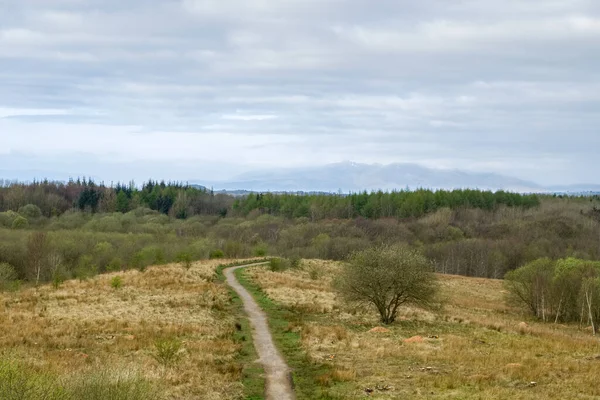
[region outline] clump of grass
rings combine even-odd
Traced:
[[[106,370],[102,370],[87,375],[83,375],[80,379],[72,384],[69,391],[71,395],[70,399],[103,400],[157,400],[161,397],[152,384],[135,372],[123,373],[110,372]]]
[[[121,288],[123,284],[122,278],[120,276],[116,276],[111,279],[111,283],[110,284],[112,288],[116,290]]]
[[[70,400],[71,398],[65,387],[58,382],[56,378],[48,374],[37,372],[27,368],[19,363],[10,359],[0,360],[0,399],[5,400]]]
[[[155,342],[155,348],[156,352],[153,357],[163,366],[171,366],[175,364],[181,357],[182,351],[182,343],[179,339],[169,338],[167,339],[160,339]]]

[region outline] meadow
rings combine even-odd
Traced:
[[[147,268],[144,272],[135,270],[104,274],[84,280],[69,280],[56,287],[51,284],[0,293],[0,399],[6,399],[203,399],[242,399],[251,388],[243,388],[245,370],[252,370],[254,358],[251,339],[241,335],[243,319],[227,288],[217,281],[217,267],[229,260],[194,262],[188,268],[180,263]]]
[[[255,296],[272,305],[266,307],[274,316],[273,332],[289,359],[298,360],[295,372],[305,384],[312,383],[312,387],[299,390],[299,398],[347,399],[374,398],[447,399],[535,399],[598,398],[600,391],[595,380],[600,372],[600,345],[587,326],[542,323],[528,316],[523,310],[506,302],[507,292],[501,280],[445,275],[438,275],[440,309],[427,311],[411,307],[402,307],[398,323],[383,327],[379,324],[377,312],[365,305],[344,303],[331,285],[342,267],[340,263],[315,260],[304,260],[299,268],[272,272],[268,267],[254,267],[243,273],[247,284],[255,286]],[[290,340],[297,341],[305,358],[298,358],[297,351],[288,345]]]

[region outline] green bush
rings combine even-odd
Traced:
[[[18,217],[18,214],[13,211],[7,211],[5,212],[1,212],[0,215],[0,225],[5,226],[3,227],[11,228],[14,220]]]
[[[209,258],[212,259],[220,259],[224,258],[224,254],[222,250],[218,249],[214,250],[212,250],[209,254]]]
[[[37,206],[32,204],[28,204],[24,206],[20,208],[19,207],[18,213],[22,216],[29,219],[36,219],[41,217],[42,213],[41,209]]]
[[[120,276],[116,276],[111,279],[111,287],[116,290],[121,288],[123,286],[123,282],[121,277]]]
[[[179,263],[185,268],[189,270],[191,268],[192,264],[192,255],[186,252],[182,252],[177,255],[176,259],[178,263]]]
[[[268,253],[268,247],[265,243],[261,243],[257,245],[256,245],[253,250],[253,256],[258,257],[265,257]]]
[[[278,272],[283,271],[289,268],[290,268],[290,261],[286,259],[280,258],[271,258],[269,262],[269,269],[274,272]]]
[[[13,221],[11,227],[13,229],[24,229],[28,227],[29,225],[29,221],[25,218],[21,216],[17,216]]]
[[[302,259],[298,256],[291,256],[289,260],[290,268],[295,269],[301,268],[300,267],[302,263]]]
[[[121,259],[117,257],[114,257],[109,263],[106,268],[108,272],[115,272],[119,271],[123,269],[123,263]]]
[[[13,288],[16,282],[18,277],[16,272],[14,268],[10,264],[6,263],[0,263],[0,290],[5,290]]]

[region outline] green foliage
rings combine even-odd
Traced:
[[[26,368],[18,362],[12,360],[0,358],[0,399],[5,400],[71,400],[70,394],[63,385],[53,376],[48,374],[36,372]]]
[[[456,209],[464,207],[492,210],[501,206],[531,208],[539,205],[540,201],[537,195],[524,195],[502,191],[494,192],[474,190],[435,191],[420,189],[415,191],[371,192],[354,193],[347,196],[332,196],[264,193],[260,194],[251,194],[234,202],[233,209],[243,215],[247,215],[254,210],[260,210],[265,213],[284,216],[290,218],[310,217],[314,219],[331,218],[351,218],[362,217],[372,219],[392,217],[406,218],[419,217],[445,207]]]
[[[169,338],[165,339],[160,339],[155,342],[155,352],[154,357],[161,365],[166,366],[171,366],[175,364],[180,358],[182,354],[182,343],[180,340],[173,338]]]
[[[597,328],[600,324],[600,262],[570,258],[555,260],[545,258],[536,260],[506,274],[505,284],[510,294],[510,299],[524,306],[536,317],[544,321],[581,322],[585,321],[591,325],[595,333]]]
[[[262,242],[258,244],[253,248],[253,256],[258,257],[264,257],[267,255],[268,251],[268,246],[266,243],[262,243]]]
[[[112,288],[116,290],[121,288],[123,285],[123,281],[121,277],[120,276],[116,276],[112,278],[110,284]]]
[[[289,260],[290,268],[295,269],[296,269],[300,268],[302,261],[302,260],[300,257],[296,256],[292,256]]]
[[[192,255],[186,252],[182,252],[177,255],[176,260],[185,268],[189,270],[191,268],[192,264],[192,259],[193,261]]]
[[[21,216],[17,216],[13,221],[11,227],[13,229],[24,229],[28,227],[29,225],[29,221],[25,218]]]
[[[18,213],[22,216],[28,219],[34,219],[42,217],[42,213],[41,209],[37,206],[32,204],[28,204],[24,206],[20,208],[19,207]]]
[[[8,290],[14,288],[18,278],[18,276],[14,268],[9,264],[4,262],[0,262],[0,290]]]
[[[115,257],[109,263],[106,268],[108,272],[115,272],[119,271],[123,269],[123,262],[121,258]]]
[[[216,249],[209,252],[209,259],[220,259],[224,258],[224,254],[222,250],[218,249]]]
[[[290,268],[291,264],[289,260],[288,259],[278,258],[271,258],[269,262],[269,269],[274,272],[278,272],[283,271]]]
[[[336,284],[341,294],[349,301],[358,301],[370,303],[376,308],[380,315],[382,323],[389,324],[395,321],[398,309],[402,305],[408,303],[424,306],[432,306],[437,290],[437,285],[431,262],[418,252],[405,247],[395,246],[381,246],[353,253],[350,257]]]

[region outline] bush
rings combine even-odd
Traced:
[[[290,268],[295,269],[296,269],[300,268],[302,261],[302,260],[300,257],[296,256],[292,256],[289,260]]]
[[[395,321],[398,309],[401,305],[410,303],[422,306],[431,306],[438,289],[436,280],[431,262],[417,251],[405,247],[393,246],[381,246],[351,254],[349,260],[336,284],[339,291],[348,301],[362,301],[372,304],[380,314],[381,322],[388,325]]]
[[[123,284],[122,278],[120,276],[116,276],[111,279],[111,287],[116,290],[121,288]]]
[[[29,221],[25,218],[21,216],[18,216],[13,220],[11,228],[14,229],[24,229],[28,227],[29,225]]]
[[[41,209],[37,206],[32,204],[28,204],[24,206],[20,208],[19,207],[18,213],[22,216],[29,219],[36,219],[41,217],[42,213]]]
[[[177,262],[178,262],[185,268],[189,270],[191,268],[192,264],[192,255],[186,252],[182,252],[184,253],[179,253],[176,258]]]
[[[155,346],[156,352],[154,357],[161,365],[166,366],[170,366],[177,362],[181,356],[182,350],[182,342],[177,339],[160,339],[155,342]]]
[[[218,249],[214,250],[212,250],[209,254],[209,258],[212,259],[220,259],[224,258],[224,254],[222,250]]]
[[[271,258],[269,262],[269,269],[274,272],[278,272],[283,271],[289,268],[290,268],[290,261],[286,259],[280,258]]]
[[[106,268],[108,272],[114,272],[119,271],[123,269],[123,263],[121,259],[117,257],[114,257],[109,263]]]
[[[14,268],[10,264],[6,263],[0,263],[0,290],[4,290],[9,289],[14,286],[17,279],[17,274]]]
[[[268,248],[266,244],[265,243],[261,243],[257,245],[256,245],[253,250],[253,256],[258,257],[264,257],[266,256],[268,252]]]

